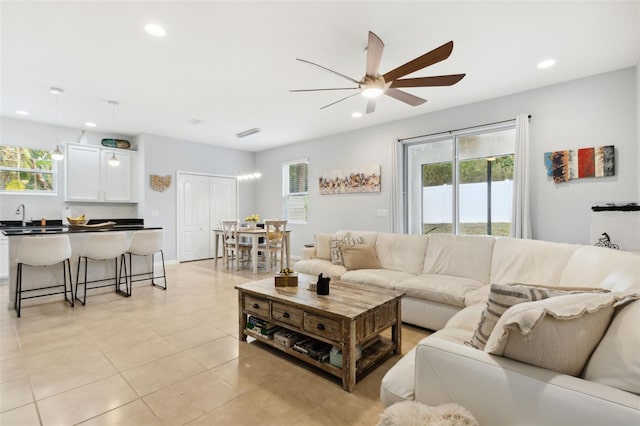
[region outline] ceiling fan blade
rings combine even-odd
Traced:
[[[413,106],[418,106],[428,101],[424,99],[400,90],[392,88],[390,88],[383,93],[395,99],[410,105]]]
[[[453,50],[453,40],[415,59],[388,72],[383,76],[386,82],[392,81],[439,62],[448,58]]]
[[[370,31],[368,36],[367,57],[366,75],[373,78],[377,77],[379,67],[384,47],[384,43],[382,41],[377,35]]]
[[[400,79],[394,80],[390,86],[396,88],[403,87],[422,87],[445,86],[450,86],[455,84],[465,77],[466,74],[457,74],[455,75],[448,75],[416,78]]]
[[[352,97],[360,94],[360,92],[353,94],[338,100],[334,102],[324,106],[319,109],[324,109],[331,106],[343,101]]]
[[[308,92],[323,91],[327,91],[348,90],[356,90],[360,88],[356,87],[349,87],[347,88],[332,88],[312,89],[297,89],[289,90],[289,92]]]
[[[344,78],[350,81],[359,85],[361,83],[360,82],[345,75],[325,67],[309,61],[302,59],[297,58],[296,60],[310,64],[327,71]]]
[[[366,112],[366,114],[372,113],[375,111],[376,101],[375,99],[369,99],[367,103]]]

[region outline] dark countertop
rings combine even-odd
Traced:
[[[0,222],[0,230],[3,235],[10,236],[42,235],[49,234],[69,234],[93,232],[133,231],[138,230],[163,229],[160,227],[144,227],[144,219],[93,219],[87,224],[97,224],[111,221],[117,224],[107,229],[93,228],[71,228],[66,225],[63,225],[61,220],[47,220],[47,226],[40,226],[38,221],[36,226],[30,225],[23,227],[21,221],[4,221]]]

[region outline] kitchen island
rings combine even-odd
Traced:
[[[98,219],[90,221],[88,225],[113,221],[114,225],[108,228],[74,227],[63,225],[61,221],[50,221],[44,226],[21,226],[21,221],[5,221],[0,224],[0,232],[8,238],[9,263],[8,268],[9,300],[8,309],[14,309],[17,266],[16,260],[22,240],[26,237],[44,235],[67,234],[70,240],[72,252],[71,264],[73,287],[75,292],[78,258],[84,247],[89,234],[96,232],[110,232],[125,231],[130,237],[133,232],[140,230],[163,229],[159,227],[145,227],[142,219],[114,219],[106,220]],[[26,273],[22,288],[26,290],[30,288],[62,283],[63,277],[62,266],[57,266],[44,268],[30,268]],[[94,280],[114,276],[114,261],[93,261],[89,269],[88,280]],[[143,257],[133,256],[132,261],[133,275],[151,271],[151,256]],[[23,307],[64,299],[62,294],[52,296],[30,299],[23,301]],[[91,295],[115,291],[110,287],[91,290]],[[142,281],[143,285],[147,281]]]

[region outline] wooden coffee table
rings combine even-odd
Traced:
[[[313,291],[308,290],[308,282],[315,281],[315,277],[300,274],[298,287],[275,287],[273,278],[236,285],[239,295],[239,337],[244,341],[250,336],[342,379],[343,388],[351,393],[354,388],[358,377],[363,373],[377,366],[392,352],[398,354],[401,350],[401,312],[400,299],[403,292],[389,290],[368,286],[335,282],[330,282],[330,294],[325,296],[318,295]],[[260,333],[246,328],[248,315],[262,319],[298,333],[330,344],[342,350],[342,369],[327,362],[321,362],[264,336]],[[391,340],[381,337],[379,333],[391,327]],[[358,346],[363,346],[362,357],[356,361],[356,351]]]

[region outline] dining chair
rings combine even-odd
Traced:
[[[223,234],[223,261],[226,268],[229,268],[229,261],[235,261],[235,270],[239,270],[239,262],[249,262],[251,258],[251,244],[241,242],[238,234],[239,220],[222,220],[221,222]]]
[[[285,257],[285,244],[287,220],[264,220],[265,238],[264,243],[259,246],[259,251],[264,254],[266,265],[269,270],[278,263],[278,254],[279,252],[280,264],[280,269],[284,269]]]

